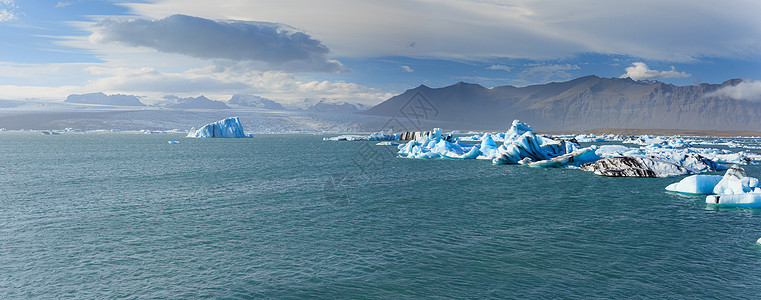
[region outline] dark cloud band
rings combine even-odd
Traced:
[[[251,61],[264,62],[268,68],[296,72],[342,72],[342,65],[337,61],[328,59],[329,49],[319,41],[302,32],[293,31],[281,24],[260,22],[236,21],[218,21],[183,15],[173,15],[162,19],[156,20],[138,19],[126,20],[106,19],[96,24],[93,33],[97,41],[105,43],[116,42],[131,46],[141,46],[155,49],[162,52],[182,54],[203,59],[227,59],[235,61]]]

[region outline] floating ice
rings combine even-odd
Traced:
[[[567,154],[561,155],[551,159],[528,163],[529,166],[534,167],[551,167],[574,166],[578,166],[584,163],[596,161],[601,158],[596,153],[597,147],[593,145],[593,146],[585,148],[580,149]]]
[[[732,194],[710,195],[706,197],[706,203],[721,207],[731,207],[754,208],[761,208],[761,189],[757,190],[750,193],[736,194]]]
[[[751,177],[747,177],[745,170],[741,167],[735,165],[731,167],[713,189],[713,194],[739,194],[752,192],[754,189],[759,187],[759,183],[758,179]]]
[[[390,134],[382,132],[378,132],[366,136],[362,135],[342,135],[328,138],[324,138],[323,140],[338,141],[392,141],[400,139],[400,134]]]
[[[494,164],[516,164],[521,163],[526,164],[532,162],[547,160],[581,149],[581,146],[575,143],[563,140],[558,141],[553,139],[541,136],[537,136],[531,131],[531,127],[515,119],[511,128],[506,134],[506,138],[502,146],[497,149],[497,156],[492,159]]]
[[[712,194],[715,186],[720,182],[723,176],[719,175],[693,175],[685,178],[680,181],[667,186],[665,189],[670,191],[688,194],[703,195]]]
[[[191,130],[187,137],[198,138],[249,138],[253,136],[245,133],[238,117],[230,117],[225,119],[205,125],[201,128],[195,131]]]
[[[168,144],[179,144],[179,141],[168,141]]]
[[[689,171],[683,167],[677,165],[665,160],[654,157],[637,155],[639,156],[608,157],[598,160],[598,161],[581,165],[580,169],[586,171],[591,171],[598,175],[613,177],[669,177],[689,174]]]
[[[593,134],[584,134],[580,135],[577,135],[573,137],[577,142],[582,143],[603,142],[608,142],[608,140],[606,139]]]

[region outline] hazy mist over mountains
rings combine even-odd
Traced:
[[[598,128],[630,128],[761,131],[761,102],[743,98],[748,87],[744,81],[737,79],[729,80],[721,84],[704,84],[680,86],[654,81],[587,76],[568,81],[518,87],[502,86],[487,88],[480,85],[461,82],[441,88],[431,88],[423,85],[392,97],[368,109],[364,106],[335,99],[306,99],[296,106],[253,95],[234,95],[228,100],[213,100],[203,96],[181,98],[173,95],[165,96],[160,102],[147,105],[140,101],[140,97],[132,95],[95,93],[69,96],[63,103],[38,103],[32,106],[26,101],[4,101],[0,107],[0,128],[17,129],[59,129],[67,127],[93,129],[184,129],[227,116],[241,116],[244,123],[254,124],[252,130],[271,132],[286,131],[376,131],[382,129],[389,118],[404,116],[408,121],[414,119],[420,124],[404,127],[410,130],[424,130],[434,126],[448,129],[505,130],[512,119],[519,119],[540,130],[580,131]]]

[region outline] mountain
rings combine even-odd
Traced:
[[[251,107],[268,109],[279,110],[284,110],[281,104],[269,99],[253,95],[233,95],[228,102],[230,104]]]
[[[69,95],[64,102],[72,103],[89,104],[109,105],[120,106],[145,106],[139,99],[137,96],[131,95],[116,94],[112,95],[107,95],[101,92],[99,93],[77,94]]]
[[[341,101],[329,101],[324,98],[310,107],[306,110],[318,112],[332,112],[351,113],[355,113],[360,112],[360,108],[356,105],[349,103]]]
[[[165,106],[169,108],[188,109],[228,109],[231,108],[223,102],[219,101],[211,100],[204,96],[181,98],[176,96],[171,95],[163,97],[165,99],[173,101]]]
[[[485,129],[505,129],[513,119],[519,119],[538,129],[547,130],[582,130],[598,128],[642,128],[728,130],[761,130],[761,103],[743,100],[736,100],[720,96],[717,90],[736,85],[743,81],[735,79],[719,84],[701,84],[694,86],[676,86],[655,81],[643,82],[617,78],[602,78],[595,76],[587,76],[567,81],[522,87],[506,86],[487,88],[478,85],[461,82],[442,88],[432,88],[422,85],[391,98],[367,110],[364,114],[394,117],[414,115],[425,120],[453,122],[467,127]]]

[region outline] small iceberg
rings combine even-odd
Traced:
[[[759,179],[752,177],[748,177],[744,169],[737,165],[733,165],[723,176],[705,175],[696,175],[687,177],[676,183],[667,186],[666,190],[690,194],[709,194],[706,198],[706,203],[716,206],[727,207],[761,208],[761,187],[759,187]]]
[[[714,195],[710,195],[706,197],[706,203],[709,204],[720,207],[728,207],[751,208],[761,208],[761,191],[759,192],[748,193],[742,194],[730,194]]]
[[[713,189],[713,194],[743,194],[752,192],[759,187],[759,183],[758,179],[751,177],[747,177],[745,170],[741,167],[736,165],[731,167]]]
[[[641,155],[637,154],[631,155],[606,157],[594,162],[581,165],[580,170],[593,172],[598,175],[613,177],[647,177],[651,178],[660,177],[672,177],[721,170],[722,166],[707,158],[695,153],[680,154],[668,153],[661,153],[658,155]]]
[[[252,134],[246,134],[242,126],[238,117],[230,117],[225,119],[205,125],[196,131],[192,130],[186,137],[195,138],[251,138]]]
[[[330,141],[392,141],[400,139],[400,134],[387,133],[381,132],[377,132],[371,134],[367,136],[361,135],[342,135],[334,137],[327,138],[323,138],[323,140]]]
[[[179,141],[168,141],[168,144],[179,144]]]
[[[681,180],[666,187],[665,189],[669,191],[695,195],[705,195],[712,194],[714,189],[718,183],[722,180],[723,176],[719,175],[691,175]]]

